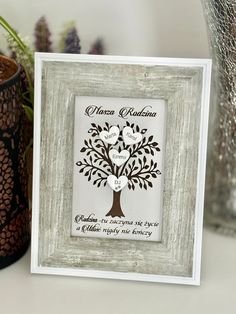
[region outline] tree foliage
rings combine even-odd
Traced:
[[[152,157],[156,154],[154,153],[161,151],[153,136],[146,136],[147,129],[142,129],[137,125],[126,122],[126,125],[132,128],[134,132],[141,132],[143,135],[142,140],[138,143],[134,145],[125,145],[122,135],[122,131],[120,128],[120,132],[116,146],[116,149],[120,152],[125,149],[129,151],[130,155],[129,159],[121,166],[119,167],[113,164],[109,157],[109,151],[113,145],[103,142],[99,135],[101,131],[109,131],[111,125],[106,122],[103,128],[99,125],[91,122],[91,127],[88,131],[90,138],[84,140],[84,144],[80,151],[86,157],[76,163],[80,168],[79,172],[84,174],[87,177],[88,181],[93,181],[93,185],[98,187],[107,185],[107,177],[112,174],[118,177],[124,175],[128,178],[128,187],[130,190],[134,190],[136,186],[146,189],[153,187],[152,180],[161,174],[156,161],[155,163]]]

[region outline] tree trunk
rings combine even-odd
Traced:
[[[124,215],[122,211],[120,203],[120,199],[121,191],[117,192],[113,191],[113,202],[112,206],[110,210],[106,215],[106,216],[117,217],[124,217]]]

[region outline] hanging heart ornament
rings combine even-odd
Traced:
[[[113,126],[108,130],[110,131],[101,131],[99,134],[100,137],[102,141],[107,143],[110,144],[114,145],[117,141],[119,136],[120,131],[118,127],[117,126]]]
[[[134,133],[132,128],[127,126],[125,127],[124,128],[122,132],[123,138],[126,145],[133,145],[139,143],[142,139],[143,135],[139,132]]]
[[[125,175],[124,177],[123,175],[117,178],[115,175],[109,175],[107,179],[107,182],[113,191],[118,192],[122,190],[127,184],[128,183],[128,179]]]
[[[130,155],[129,151],[127,150],[123,150],[119,153],[116,149],[111,149],[109,152],[109,156],[112,162],[119,167],[120,166],[123,164],[129,159]]]

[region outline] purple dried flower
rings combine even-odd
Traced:
[[[79,54],[81,49],[79,36],[78,35],[77,31],[75,27],[73,27],[68,33],[65,39],[65,47],[63,52],[66,53]]]
[[[52,43],[50,37],[51,37],[51,33],[48,26],[46,19],[43,15],[37,22],[35,26],[34,34],[35,36],[35,51],[42,52],[52,52],[52,48],[51,47]]]
[[[103,55],[104,53],[104,45],[102,40],[101,39],[97,39],[92,45],[90,50],[89,53],[90,54],[99,55]]]

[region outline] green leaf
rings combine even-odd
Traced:
[[[26,105],[22,105],[23,108],[25,112],[27,117],[29,120],[30,121],[32,122],[33,120],[33,112],[32,108]]]
[[[29,144],[27,146],[23,155],[24,160],[25,160],[29,157],[28,156],[30,149],[33,145],[33,140],[31,137]]]
[[[20,48],[24,53],[28,54],[27,52],[27,48],[15,31],[7,22],[1,15],[0,18],[0,26],[1,24],[10,35],[17,43]]]
[[[29,91],[25,91],[27,92],[23,92],[22,95],[23,99],[27,101],[27,102],[31,102],[31,99],[27,96],[29,95]]]
[[[11,39],[12,38],[13,39],[19,48],[29,61],[32,67],[34,67],[34,59],[29,47],[23,42],[16,32],[6,20],[1,16],[0,17],[0,24],[8,33]],[[34,94],[33,83],[27,70],[27,68],[23,63],[22,65],[25,70],[25,72],[29,86],[29,89],[30,101],[32,104],[33,105]]]

